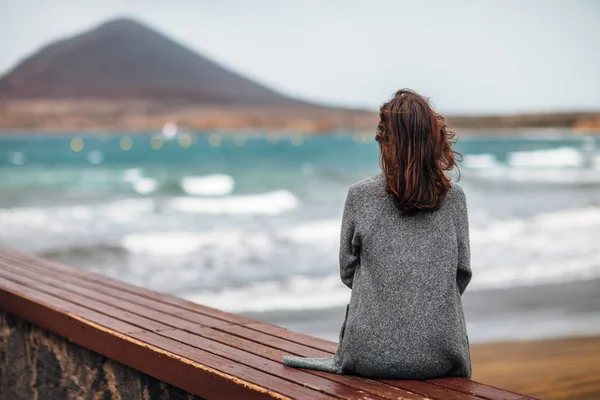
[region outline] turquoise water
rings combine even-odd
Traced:
[[[0,138],[0,243],[61,261],[85,269],[236,312],[321,308],[345,304],[349,295],[337,276],[337,250],[341,212],[348,185],[378,171],[378,146],[367,136],[251,136],[246,138],[203,134],[170,138],[147,135],[50,136],[23,134]],[[586,280],[600,277],[600,140],[580,137],[554,138],[500,138],[460,140],[455,149],[464,155],[460,182],[467,194],[470,212],[473,279],[470,291]]]

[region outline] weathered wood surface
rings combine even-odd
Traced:
[[[280,363],[284,354],[307,356],[327,356],[336,351],[335,343],[288,331],[282,328],[195,304],[173,296],[157,293],[17,252],[1,249],[0,254],[0,309],[30,321],[96,353],[195,395],[210,399],[254,398],[347,399],[452,399],[523,400],[532,398],[458,378],[448,378],[425,381],[381,381],[287,368]]]

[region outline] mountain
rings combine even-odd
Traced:
[[[0,80],[0,98],[76,98],[182,100],[197,102],[239,104],[298,104],[302,103],[237,74],[198,54],[145,25],[130,19],[117,19],[105,23],[89,31],[48,45],[20,63]]]
[[[367,132],[370,136],[377,125],[378,115],[373,111],[324,106],[293,99],[231,71],[176,42],[147,26],[130,19],[115,19],[81,34],[48,45],[21,62],[11,71],[0,79],[0,131],[47,132],[84,132],[157,131],[167,122],[173,122],[184,129],[200,131],[284,131],[312,133],[343,132]],[[513,116],[449,116],[448,121],[453,128],[471,128],[475,131],[482,128],[561,127],[575,128],[584,132],[600,132],[600,113],[551,113]]]

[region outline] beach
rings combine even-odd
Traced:
[[[600,398],[600,336],[567,338],[517,342],[502,342],[486,344],[477,344],[472,346],[473,380],[508,390],[550,400],[596,400]]]

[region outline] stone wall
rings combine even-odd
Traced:
[[[164,400],[203,400],[198,397],[70,342],[66,339],[56,335],[16,316],[0,311],[0,400],[61,400],[65,399],[116,400],[155,399]]]

